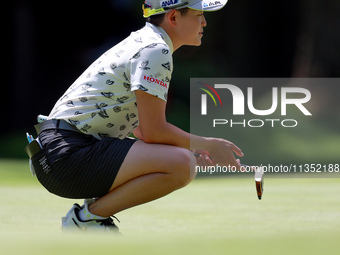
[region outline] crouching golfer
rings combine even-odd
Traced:
[[[26,149],[31,158],[38,179],[48,191],[62,197],[76,199],[85,199],[84,205],[74,204],[62,221],[62,229],[95,229],[101,231],[118,231],[111,216],[126,209],[157,199],[187,185],[195,176],[195,165],[229,165],[241,168],[234,155],[244,156],[239,148],[227,140],[195,136],[187,133],[166,121],[165,110],[173,66],[172,53],[183,45],[200,46],[203,35],[203,31],[207,24],[203,12],[220,10],[228,0],[210,1],[185,0],[173,1],[147,0],[143,5],[144,16],[147,20],[146,25],[103,54],[74,82],[57,102],[46,120],[36,126],[40,148],[31,143]],[[127,138],[132,132],[138,139]]]

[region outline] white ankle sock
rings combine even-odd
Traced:
[[[96,215],[92,214],[89,210],[88,208],[88,204],[85,200],[84,207],[83,209],[79,211],[79,216],[80,220],[84,221],[89,220],[97,219],[98,220],[107,219],[107,217],[103,217]]]

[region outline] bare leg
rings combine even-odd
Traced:
[[[157,144],[148,144],[138,140],[132,147],[126,157],[108,194],[98,199],[95,203],[91,204],[89,210],[94,214],[105,217],[110,216],[128,208],[154,200],[164,196],[188,184],[195,177],[194,168],[196,160],[193,154],[189,151],[185,149],[173,146]]]

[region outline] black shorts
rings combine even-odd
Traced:
[[[64,130],[58,130],[58,133],[53,130],[46,130],[39,135],[39,139],[42,146],[43,150],[32,158],[32,162],[34,166],[38,180],[48,191],[61,197],[81,199],[89,198],[100,197],[108,193],[125,158],[132,145],[136,140],[128,138],[121,140],[117,138],[106,138],[99,140],[90,135]]]

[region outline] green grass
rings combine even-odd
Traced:
[[[37,184],[36,179],[33,179],[30,170],[28,160],[16,160],[0,159],[0,187],[3,186],[10,186],[35,185]]]
[[[26,162],[0,160],[0,244],[1,254],[52,254],[198,254],[339,254],[340,224],[340,179],[312,179],[290,178],[282,179],[274,178],[266,179],[263,201],[257,201],[253,180],[236,178],[198,179],[187,187],[159,200],[126,211],[115,215],[122,221],[119,225],[123,236],[85,234],[63,234],[60,230],[61,217],[65,214],[74,202],[83,202],[60,198],[50,194],[39,185],[36,179],[31,177]]]

